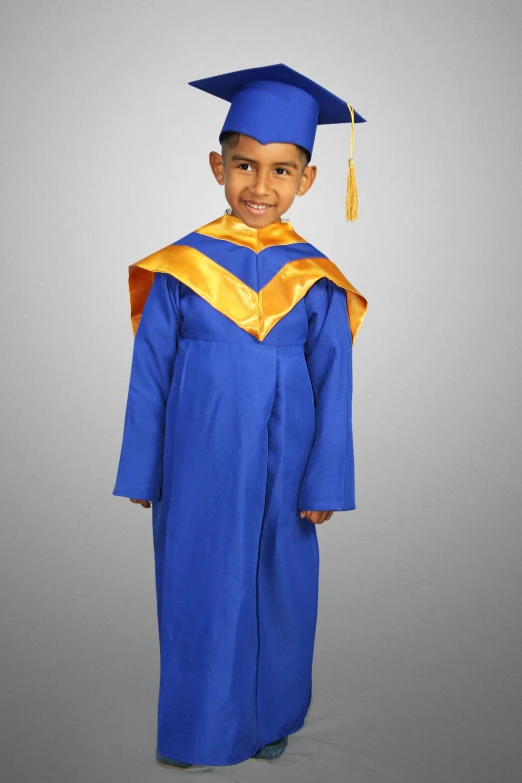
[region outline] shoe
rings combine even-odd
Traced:
[[[193,764],[175,760],[173,760],[163,756],[156,752],[156,761],[162,766],[167,768],[178,769],[185,769],[193,766]]]
[[[284,752],[288,744],[288,737],[286,736],[278,740],[268,744],[260,749],[252,758],[270,761],[280,757]]]

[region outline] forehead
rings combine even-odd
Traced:
[[[282,142],[274,142],[262,144],[252,137],[241,134],[236,144],[230,148],[229,155],[232,156],[244,155],[249,158],[265,162],[275,162],[283,160],[293,160],[296,164],[300,162],[299,152],[295,144]]]

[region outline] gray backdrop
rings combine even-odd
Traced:
[[[95,2],[3,2],[1,31],[1,229],[3,370],[1,609],[3,761],[8,780],[73,782],[166,780],[169,773],[154,763],[158,657],[150,512],[112,494],[120,448],[133,338],[128,313],[127,266],[222,214],[227,205],[207,163],[229,105],[188,86],[187,81],[226,71],[281,62],[301,71],[354,105],[369,122],[356,126],[354,151],[360,202],[360,220],[346,224],[344,208],[350,125],[319,127],[312,161],[319,167],[315,185],[287,214],[296,229],[333,259],[370,304],[354,348],[357,510],[339,513],[319,528],[322,572],[312,707],[306,724],[272,766],[251,760],[226,768],[193,768],[187,775],[213,774],[215,780],[380,783],[514,783],[521,768],[520,391],[521,89],[521,6],[517,0],[294,2]]]

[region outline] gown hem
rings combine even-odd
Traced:
[[[223,762],[223,761],[218,762],[206,761],[207,762],[196,761],[189,759],[176,757],[176,761],[180,761],[184,763],[193,764],[196,766],[227,766],[241,763],[251,758],[263,747],[270,743],[276,741],[273,739],[268,739],[267,741],[263,741],[261,745],[256,743],[256,746],[249,755],[240,757],[236,760]],[[294,724],[294,728],[287,730],[285,736],[289,736],[297,732],[303,727],[306,720],[306,714],[297,724]],[[168,759],[173,758],[168,754],[166,754],[157,748],[157,753],[162,756]]]

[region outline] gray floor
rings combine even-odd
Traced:
[[[67,508],[66,496],[58,512],[69,528],[46,510],[29,543],[22,523],[36,516],[36,508],[11,517],[11,552],[18,552],[25,568],[9,574],[13,591],[3,599],[2,765],[12,780],[63,782],[165,780],[168,774],[212,775],[217,779],[307,781],[327,780],[346,783],[513,783],[521,764],[518,593],[508,594],[506,577],[491,571],[481,596],[453,569],[449,553],[443,586],[433,563],[436,559],[423,531],[393,549],[383,528],[371,530],[363,512],[336,514],[320,529],[322,567],[320,609],[314,664],[314,695],[304,728],[291,737],[286,753],[275,762],[248,761],[225,768],[193,768],[188,772],[171,772],[154,764],[158,664],[149,513],[117,499],[104,504],[109,516]],[[463,595],[468,589],[478,600],[466,606]],[[422,552],[430,549],[431,563],[422,563]],[[461,597],[451,584],[458,578]],[[504,601],[503,617],[495,610]],[[491,589],[503,582],[503,591]],[[493,549],[488,563],[496,561]]]

